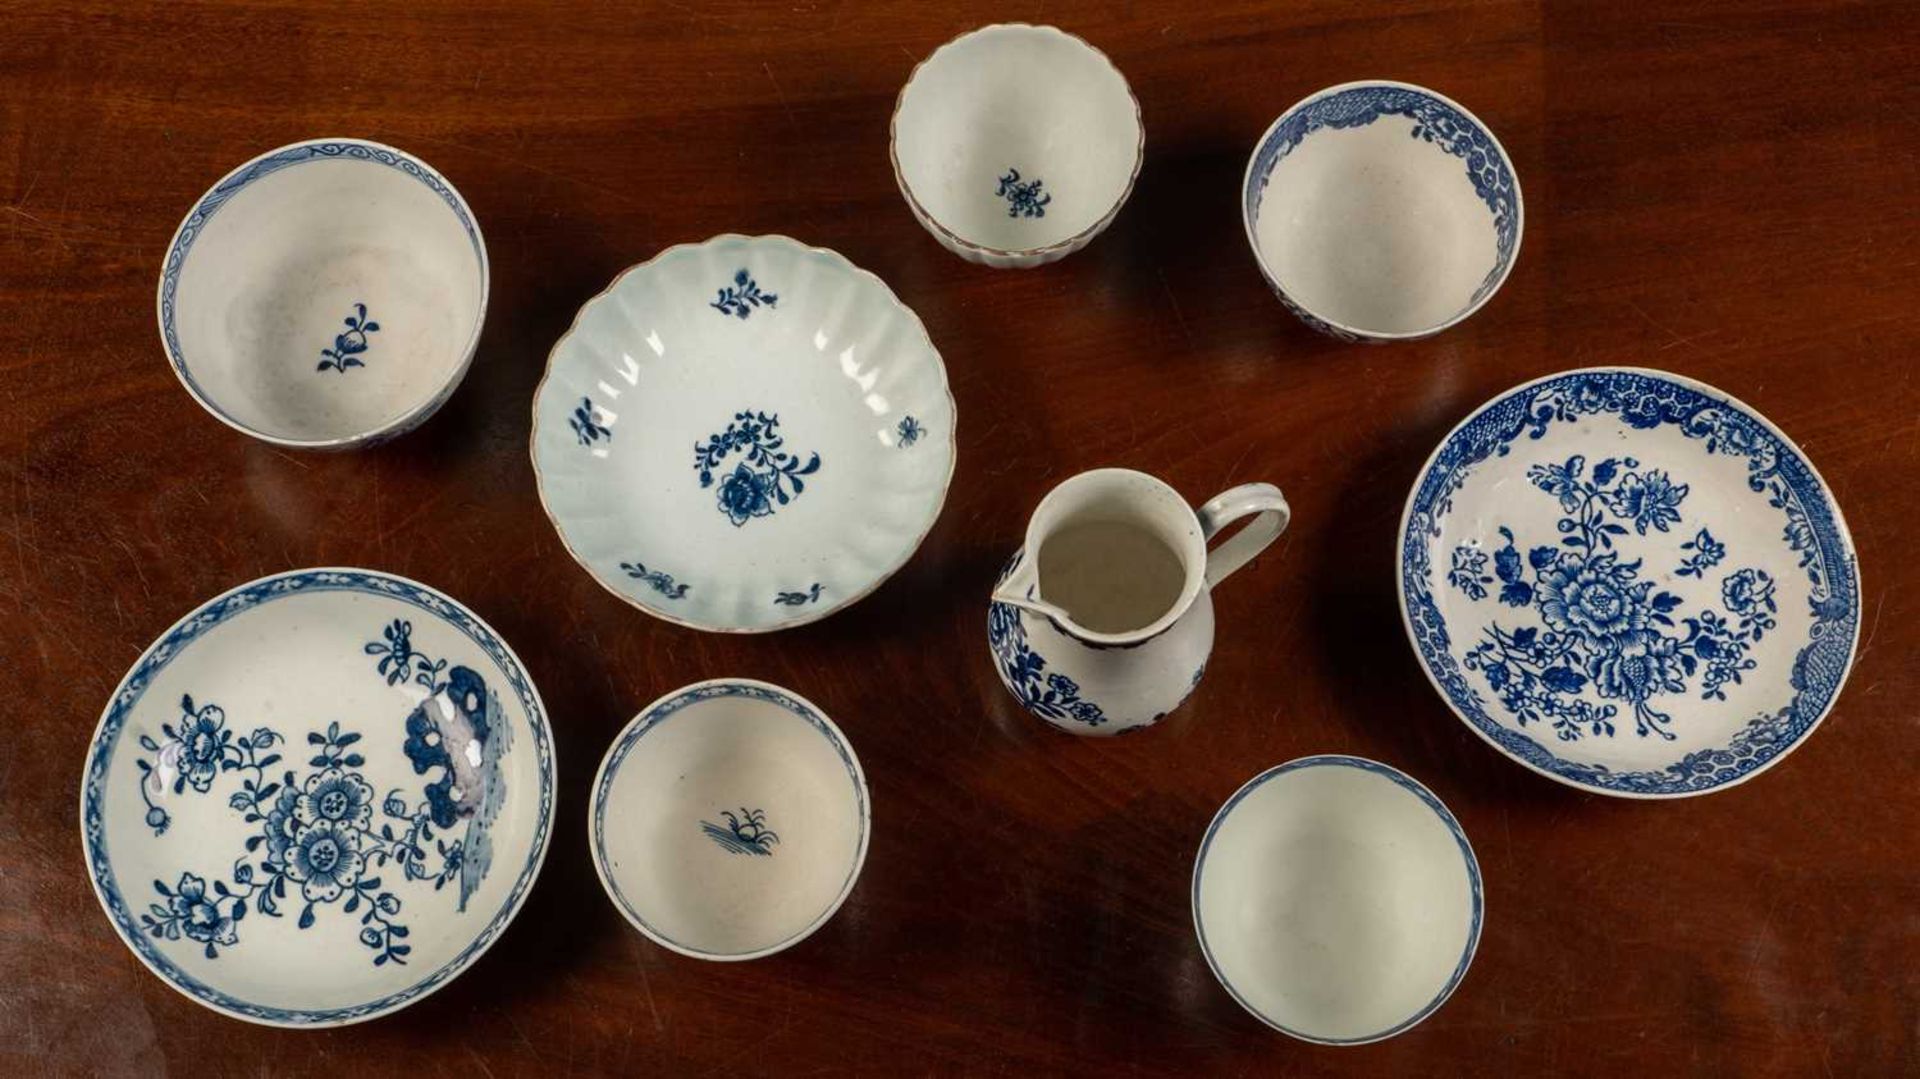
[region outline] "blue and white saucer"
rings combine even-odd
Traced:
[[[1766,769],[1805,739],[1830,710],[1851,667],[1860,620],[1860,586],[1853,544],[1831,493],[1799,448],[1752,408],[1701,382],[1658,371],[1608,368],[1572,371],[1525,384],[1484,405],[1445,438],[1414,485],[1402,522],[1399,561],[1400,604],[1414,649],[1436,689],[1469,726],[1507,755],[1545,775],[1583,789],[1629,797],[1679,797],[1738,784]]]
[[[954,468],[956,415],[943,364],[918,318],[878,279],[835,253],[784,237],[727,235],[671,249],[627,271],[581,309],[574,325],[556,344],[535,401],[532,455],[543,504],[570,552],[606,588],[656,617],[702,630],[762,633],[818,620],[865,596],[906,562],[937,519]]]
[[[311,569],[269,576],[229,591],[192,611],[145,651],[110,699],[91,744],[81,791],[81,835],[92,883],[115,929],[143,963],[175,989],[215,1011],[262,1024],[309,1028],[348,1024],[395,1011],[445,984],[485,951],[511,921],[537,876],[551,831],[555,781],[552,739],[538,694],[511,650],[471,612],[435,589],[389,574],[356,569]]]

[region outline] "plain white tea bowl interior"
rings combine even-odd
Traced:
[[[1426,788],[1394,768],[1363,758],[1331,755],[1302,758],[1275,767],[1250,780],[1223,805],[1206,832],[1194,867],[1192,903],[1197,935],[1209,967],[1235,1000],[1266,1024],[1299,1039],[1328,1044],[1357,1044],[1389,1038],[1407,1030],[1437,1010],[1464,977],[1478,941],[1483,919],[1483,888],[1478,864],[1458,821]]]
[[[1105,54],[1078,37],[1048,26],[998,24],[969,32],[942,46],[916,68],[899,94],[892,123],[891,155],[897,181],[915,217],[948,249],[972,261],[1001,268],[1025,268],[1056,260],[1081,247],[1109,225],[1130,193],[1144,157],[1144,130],[1138,104],[1126,80]]]
[[[324,138],[275,149],[235,169],[202,196],[180,225],[166,255],[157,298],[159,328],[172,368],[196,401],[222,422],[256,438],[292,448],[341,449],[371,444],[404,433],[428,417],[452,394],[472,359],[482,327],[490,282],[483,235],[463,198],[437,171],[403,151],[365,140]]]
[[[621,914],[647,937],[678,953],[709,960],[746,960],[773,954],[800,942],[826,922],[850,894],[865,858],[870,822],[868,788],[857,757],[840,730],[812,703],[775,685],[743,679],[721,679],[689,685],[650,704],[623,730],[607,753],[595,781],[590,809],[590,848],[600,880]]]
[[[940,512],[954,467],[956,414],[943,363],[919,320],[880,280],[833,252],[783,237],[724,236],[672,248],[627,272],[582,308],[573,327],[556,344],[535,399],[532,453],[541,500],[570,552],[605,588],[657,618],[713,632],[766,632],[821,619],[867,595],[911,557]]]
[[[1321,90],[1286,110],[1260,138],[1243,181],[1243,222],[1256,259],[1267,280],[1289,309],[1315,329],[1346,340],[1384,341],[1429,336],[1464,320],[1487,302],[1505,280],[1518,256],[1524,217],[1520,188],[1507,154],[1487,127],[1460,105],[1430,90],[1404,83],[1366,80]]]
[[[110,699],[92,741],[81,789],[81,836],[95,893],[123,941],[159,978],[200,1004],[237,1018],[270,1025],[313,1028],[357,1022],[394,1011],[443,986],[469,966],[505,930],[534,884],[551,832],[556,781],[552,737],[538,693],[514,653],[477,616],[434,588],[376,571],[329,567],[276,574],[233,589],[193,609],[141,655]]]

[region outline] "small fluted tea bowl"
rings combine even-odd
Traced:
[[[1123,76],[1105,54],[1080,38],[1050,26],[999,24],[972,31],[947,43],[918,65],[899,94],[892,122],[890,150],[895,177],[916,219],[946,248],[970,261],[998,268],[1028,268],[1051,262],[1082,248],[1111,223],[1130,194],[1144,157],[1144,132],[1139,105]]]
[[[370,445],[403,434],[425,420],[450,396],[470,365],[481,331],[489,288],[488,256],[480,229],[463,198],[439,173],[406,152],[357,138],[299,142],[265,153],[230,172],[201,197],[179,227],[166,255],[157,295],[158,326],[171,366],[195,401],[223,423],[261,440],[290,448],[336,450]]]
[[[596,777],[589,812],[590,846],[597,873],[617,909],[641,934],[672,950],[695,958],[726,961],[754,959],[782,951],[806,938],[832,917],[850,893],[864,861],[870,827],[868,788],[857,757],[840,730],[814,704],[778,686],[745,679],[718,679],[686,686],[651,703],[617,736]]]
[[[1519,253],[1524,215],[1520,188],[1507,154],[1487,127],[1463,107],[1432,90],[1397,82],[1364,80],[1323,89],[1286,110],[1262,136],[1250,160],[1243,184],[1242,217],[1257,262],[1267,281],[1288,309],[1316,330],[1346,341],[1381,342],[1429,337],[1466,319],[1487,302],[1506,279]]]
[[[1390,1038],[1409,1029],[1437,1010],[1463,979],[1476,948],[1483,920],[1483,888],[1477,861],[1457,820],[1429,790],[1397,769],[1364,758],[1324,754],[1283,763],[1250,780],[1223,805],[1206,832],[1193,870],[1192,903],[1198,941],[1211,970],[1236,1001],[1267,1025],[1296,1038],[1324,1044],[1358,1044]]]

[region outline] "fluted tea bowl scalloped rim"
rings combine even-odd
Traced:
[[[997,268],[1030,268],[1054,261],[1080,249],[1109,226],[1131,194],[1144,159],[1144,130],[1140,106],[1125,78],[1107,55],[1080,37],[1051,26],[1003,22],[956,36],[917,64],[898,95],[890,127],[889,152],[895,178],[915,218],[947,249],[970,261]]]

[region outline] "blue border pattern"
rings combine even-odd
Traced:
[[[641,738],[690,705],[718,698],[739,697],[771,703],[804,720],[831,745],[843,763],[854,788],[861,827],[861,847],[871,826],[866,784],[846,739],[809,705],[780,690],[755,684],[725,682],[691,687],[650,708],[624,731],[607,755],[595,784],[590,842],[594,861],[600,866],[605,887],[628,919],[644,928],[648,934],[691,955],[728,959],[739,957],[733,953],[712,952],[687,946],[661,932],[643,917],[618,887],[605,846],[607,804],[613,779]],[[856,858],[832,908],[802,931],[753,954],[776,951],[811,933],[845,899],[865,859]]]
[[[1399,578],[1408,631],[1419,659],[1455,712],[1509,756],[1576,785],[1628,795],[1669,796],[1701,793],[1738,780],[1768,764],[1797,744],[1830,709],[1851,664],[1860,618],[1859,581],[1854,553],[1829,492],[1800,452],[1754,413],[1709,387],[1690,385],[1655,372],[1599,369],[1569,372],[1520,387],[1481,407],[1444,441],[1410,497],[1399,555]],[[1534,739],[1495,720],[1451,653],[1449,632],[1432,594],[1430,543],[1476,463],[1507,454],[1517,438],[1540,439],[1552,424],[1596,414],[1614,414],[1636,430],[1674,424],[1686,438],[1705,440],[1707,452],[1746,457],[1749,485],[1783,511],[1785,540],[1799,553],[1810,582],[1813,625],[1792,666],[1793,699],[1778,711],[1753,718],[1725,747],[1698,750],[1658,771],[1624,772],[1562,759]]]
[[[184,993],[218,1010],[284,1026],[330,1026],[372,1017],[399,1008],[455,977],[492,944],[517,912],[542,863],[554,813],[555,765],[549,727],[537,694],[512,651],[463,606],[427,586],[373,571],[306,570],[263,578],[205,603],[147,649],[116,691],[90,749],[82,797],[82,829],[89,870],[98,893],[123,940],[160,975]],[[540,773],[539,815],[528,862],[495,917],[454,959],[406,989],[366,1003],[335,1009],[298,1010],[270,1007],[238,999],[196,979],[167,958],[138,928],[116,885],[107,850],[103,818],[104,787],[121,729],[155,677],[193,641],[236,614],[290,595],[331,591],[362,592],[410,603],[461,631],[504,672],[529,720]]]
[[[446,203],[468,235],[483,273],[488,260],[478,230],[459,196],[439,174],[413,157],[384,146],[354,141],[329,141],[289,146],[241,166],[218,183],[197,204],[180,227],[168,251],[163,267],[160,297],[160,321],[169,361],[197,398],[232,422],[239,423],[213,402],[190,373],[177,337],[175,304],[179,278],[191,248],[208,223],[224,205],[253,182],[286,168],[321,160],[351,159],[371,162],[393,168],[423,183]],[[401,429],[389,433],[388,438],[403,432],[411,425],[402,425]]]
[[[1429,93],[1401,85],[1367,84],[1337,90],[1304,102],[1283,115],[1258,148],[1243,191],[1243,212],[1250,227],[1256,224],[1267,187],[1278,164],[1316,130],[1365,127],[1384,116],[1402,116],[1414,122],[1413,136],[1435,145],[1452,156],[1462,158],[1470,181],[1492,215],[1496,236],[1496,262],[1472,294],[1467,307],[1478,305],[1501,282],[1512,261],[1518,245],[1520,214],[1518,187],[1508,158],[1487,130],[1465,111]],[[1270,275],[1268,284],[1291,312],[1316,330],[1350,343],[1379,340],[1372,336],[1343,330],[1303,310]]]
[[[1204,835],[1196,858],[1191,887],[1191,902],[1197,936],[1204,956],[1216,979],[1241,1006],[1272,1028],[1304,1041],[1333,1045],[1356,1045],[1382,1040],[1406,1031],[1432,1014],[1450,997],[1464,977],[1478,946],[1484,919],[1484,885],[1478,861],[1458,820],[1425,786],[1396,768],[1365,758],[1339,754],[1327,754],[1301,758],[1272,767],[1245,783],[1216,813]],[[1269,781],[1292,772],[1322,766],[1349,767],[1385,778],[1418,797],[1439,818],[1458,844],[1467,872],[1471,893],[1471,916],[1466,946],[1453,972],[1434,998],[1411,1017],[1383,1031],[1348,1039],[1325,1038],[1293,1030],[1271,1019],[1248,1002],[1223,975],[1209,946],[1200,914],[1200,887],[1205,860],[1216,833],[1239,803]]]

